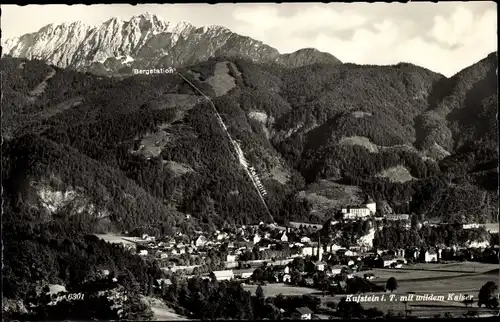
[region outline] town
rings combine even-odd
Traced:
[[[324,301],[334,302],[347,294],[384,292],[397,290],[399,276],[405,276],[402,272],[410,272],[399,283],[401,289],[407,289],[415,279],[415,291],[406,290],[408,294],[415,294],[419,287],[418,280],[426,281],[437,280],[444,274],[451,274],[455,267],[457,278],[470,270],[471,275],[498,269],[499,242],[490,245],[487,241],[471,242],[466,246],[453,245],[447,246],[419,247],[412,245],[400,248],[389,248],[374,247],[373,239],[376,231],[388,227],[395,227],[403,231],[408,230],[414,225],[419,229],[437,226],[432,223],[414,221],[409,214],[377,215],[377,204],[368,197],[363,204],[343,207],[335,217],[322,224],[317,224],[290,222],[286,227],[261,222],[257,224],[219,230],[209,234],[199,231],[193,237],[178,233],[172,237],[159,239],[146,234],[134,237],[122,237],[114,242],[120,242],[143,258],[157,260],[166,276],[156,281],[155,285],[160,290],[172,284],[172,279],[189,279],[195,277],[220,281],[239,281],[245,289],[254,292],[259,286],[276,294],[286,294],[296,288],[297,294],[321,294]],[[348,225],[362,226],[360,236],[353,242],[346,241],[339,243],[333,242]],[[304,319],[328,317],[328,313],[319,315],[307,308],[300,307],[287,314]],[[450,297],[444,287],[440,295],[444,298],[461,299],[453,302],[462,305],[467,301],[474,302],[473,295]],[[479,224],[470,224],[459,227],[464,230],[482,229]],[[498,234],[498,225],[489,225],[487,234]],[[468,287],[463,290],[473,294],[473,289]],[[483,284],[476,285],[476,294]],[[486,279],[494,277],[485,274]],[[433,292],[438,294],[438,286]],[[409,311],[405,305],[403,312]]]

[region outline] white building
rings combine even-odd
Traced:
[[[408,221],[410,217],[408,214],[396,214],[392,215],[389,215],[385,216],[386,219],[390,221]]]
[[[258,235],[260,234],[255,234],[253,238],[253,243],[256,244],[260,242],[262,238]]]
[[[316,270],[320,271],[324,271],[326,266],[326,263],[320,262],[319,262],[315,264]]]
[[[283,242],[288,242],[288,237],[286,233],[287,232],[284,232],[281,237],[280,240]]]
[[[376,204],[370,197],[368,197],[364,204],[366,208],[368,208],[372,214],[375,214],[377,209]]]
[[[326,245],[325,248],[326,246],[326,251],[331,253],[335,253],[337,250],[342,249],[342,247],[338,245],[334,244],[332,245]]]
[[[475,223],[471,223],[473,224],[463,224],[463,229],[473,229],[478,228],[482,225]]]
[[[310,243],[311,241],[312,240],[308,237],[302,237],[300,241],[302,242],[300,243]]]
[[[250,278],[253,274],[253,272],[246,272],[242,273],[242,278],[247,279],[245,278]]]
[[[344,216],[344,219],[353,220],[361,218],[365,218],[376,213],[376,204],[371,198],[367,198],[364,204],[359,206],[351,206],[343,208],[342,209],[341,211]]]
[[[203,247],[207,244],[208,240],[205,236],[201,235],[196,239],[195,244],[195,246],[198,247]]]
[[[148,255],[148,251],[146,250],[140,250],[139,253],[139,255],[144,256]]]
[[[340,274],[345,267],[346,266],[340,265],[336,265],[332,267],[331,270],[328,271],[327,274],[333,276]]]
[[[224,232],[217,234],[217,237],[216,237],[218,241],[221,241],[227,238],[228,236],[228,234]]]
[[[305,256],[309,256],[307,255],[312,256],[313,254],[313,247],[309,246],[305,247],[303,247],[302,250],[302,255]]]
[[[355,252],[351,250],[347,250],[344,255],[349,257],[356,256],[357,256],[357,252]]]
[[[227,280],[232,280],[230,279],[234,278],[234,274],[232,270],[225,270],[223,271],[215,271],[213,272],[215,276],[218,281]]]
[[[289,274],[284,274],[282,278],[283,283],[290,283],[291,281],[291,275]]]
[[[228,254],[226,258],[226,261],[229,262],[235,262],[237,257],[237,255]]]
[[[348,207],[342,209],[343,217],[344,219],[349,220],[354,220],[367,217],[371,215],[370,209],[369,209],[365,207]]]
[[[438,255],[436,251],[432,249],[427,251],[426,251],[424,255],[424,261],[427,262],[436,262],[438,258]]]
[[[302,255],[305,256],[319,256],[317,257],[321,260],[322,257],[324,252],[322,247],[314,246],[307,246],[302,248]]]

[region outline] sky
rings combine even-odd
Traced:
[[[113,17],[124,19],[146,12],[152,12],[167,21],[175,22],[186,21],[198,27],[209,25],[218,25],[226,27],[239,34],[251,37],[277,49],[282,53],[289,53],[302,48],[313,48],[330,53],[344,62],[381,65],[409,62],[429,69],[450,76],[484,58],[490,53],[497,50],[497,3],[490,1],[471,1],[465,2],[411,3],[354,3],[232,4],[146,4],[133,6],[125,4],[99,5],[31,5],[25,6],[3,5],[1,20],[2,38],[9,38],[36,31],[50,23],[61,23],[67,21],[81,21],[90,25],[97,25]]]

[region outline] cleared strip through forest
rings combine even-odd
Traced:
[[[251,181],[257,192],[271,220],[271,223],[274,223],[274,219],[268,207],[264,197],[267,193],[263,187],[257,175],[254,171],[250,171],[248,164],[238,143],[233,140],[226,126],[211,99],[181,74],[177,72],[178,75],[199,93],[209,102],[213,109],[221,126],[226,134],[233,147],[237,157],[241,165],[242,165]]]

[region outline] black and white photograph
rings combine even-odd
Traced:
[[[499,186],[497,5],[494,1],[373,3],[251,3],[189,4],[1,5],[1,35],[2,315],[6,321],[103,321],[423,319],[496,319],[499,315]]]

